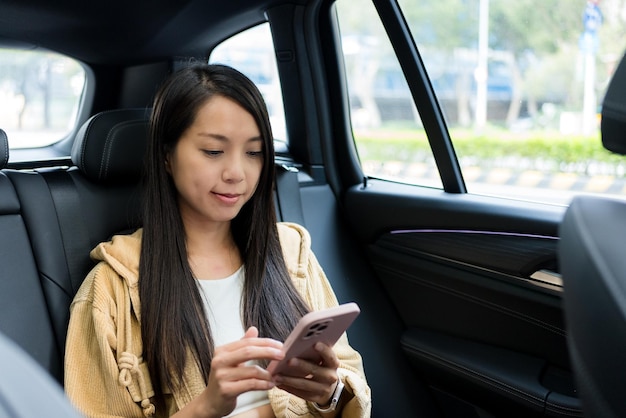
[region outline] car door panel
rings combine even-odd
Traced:
[[[462,393],[475,404],[483,405],[498,416],[516,417],[545,416],[555,417],[564,416],[582,416],[579,402],[572,384],[571,375],[568,371],[549,364],[542,358],[488,344],[480,343],[418,328],[412,328],[405,333],[402,340],[403,348],[416,368],[433,383],[453,393]]]
[[[558,274],[557,247],[557,227],[564,210],[559,207],[465,194],[452,194],[437,190],[369,179],[366,187],[358,186],[349,189],[345,196],[344,205],[349,222],[366,247],[370,261],[384,289],[398,311],[405,327],[400,344],[417,374],[440,393],[446,393],[444,403],[456,397],[496,416],[580,416],[580,405],[575,393],[566,344],[566,336],[561,304],[562,283]]]

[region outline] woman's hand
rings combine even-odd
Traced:
[[[316,403],[321,406],[327,405],[336,387],[338,380],[337,368],[339,367],[339,361],[334,351],[327,345],[320,342],[315,344],[315,349],[321,356],[321,360],[318,364],[304,359],[296,358],[289,360],[287,369],[280,374],[275,376],[274,379],[279,388],[289,392],[305,400]]]
[[[236,406],[237,396],[248,391],[259,390],[268,390],[276,386],[270,373],[258,365],[250,363],[250,361],[263,359],[272,360],[280,360],[285,355],[281,352],[282,342],[267,338],[258,338],[258,330],[254,327],[250,327],[242,339],[216,348],[212,362],[207,387],[199,397],[194,400],[197,416],[214,417],[222,417],[232,412]]]

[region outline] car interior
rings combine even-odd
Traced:
[[[79,60],[89,74],[86,104],[79,110],[77,127],[62,141],[42,148],[10,149],[6,133],[0,129],[0,329],[0,416],[22,417],[42,415],[31,410],[39,398],[50,416],[71,416],[70,406],[62,396],[64,347],[71,300],[93,264],[88,254],[98,243],[140,227],[141,175],[152,96],[161,81],[173,71],[195,61],[206,61],[207,54],[223,40],[254,25],[270,22],[285,108],[287,142],[276,138],[276,207],[278,220],[302,223],[311,233],[314,251],[341,302],[357,302],[362,312],[347,333],[352,346],[361,353],[372,394],[372,417],[550,417],[621,416],[621,388],[623,336],[613,331],[624,323],[621,242],[624,235],[622,203],[576,199],[569,208],[468,194],[427,73],[394,0],[373,1],[402,63],[440,171],[443,188],[420,188],[364,175],[352,138],[334,1],[326,0],[153,1],[149,4],[117,0],[87,5],[65,0],[0,2],[0,46],[57,51]],[[609,123],[623,123],[623,106],[604,106],[603,116],[619,111],[601,127],[624,145],[623,130]],[[623,95],[626,76],[623,70],[611,85],[611,94]],[[16,373],[9,366],[32,360],[28,373]]]
[[[559,251],[565,283],[565,312],[569,333],[569,349],[584,410],[591,416],[614,417],[623,416],[626,412],[621,396],[624,389],[621,379],[626,365],[622,355],[626,342],[622,329],[626,323],[626,290],[624,279],[626,264],[621,245],[626,232],[626,206],[623,201],[598,197],[580,196],[572,201],[566,213],[560,229],[561,242]],[[616,71],[603,103],[602,140],[605,147],[616,154],[626,155],[626,144],[624,110],[624,90],[626,79],[626,60],[622,60]]]

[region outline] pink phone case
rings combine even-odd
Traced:
[[[273,361],[268,365],[267,370],[274,374],[279,374],[287,365],[288,360],[295,357],[316,361],[320,360],[319,354],[315,351],[313,347],[316,342],[320,341],[332,347],[352,323],[361,311],[356,303],[350,302],[339,306],[309,313],[302,317],[294,329],[286,340],[283,348],[285,355],[284,359],[280,361]]]

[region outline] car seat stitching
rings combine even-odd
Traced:
[[[106,138],[105,143],[104,149],[102,157],[100,169],[100,173],[103,179],[107,178],[110,167],[110,163],[112,156],[114,147],[113,145],[118,138],[118,133],[120,128],[133,125],[138,122],[134,121],[129,121],[121,122],[115,125],[109,132]]]
[[[91,132],[95,129],[94,127],[97,123],[108,115],[115,112],[113,109],[108,111],[104,111],[98,114],[92,119],[89,122],[85,130],[84,138],[81,144],[80,161],[80,166],[82,166],[85,172],[88,173],[87,166],[87,160],[86,156],[87,152],[87,139],[91,136]]]
[[[112,144],[115,140],[116,132],[117,124],[106,136],[104,148],[103,152],[102,157],[99,176],[100,179],[106,179],[108,172],[108,166],[110,162],[111,151],[112,149]]]

